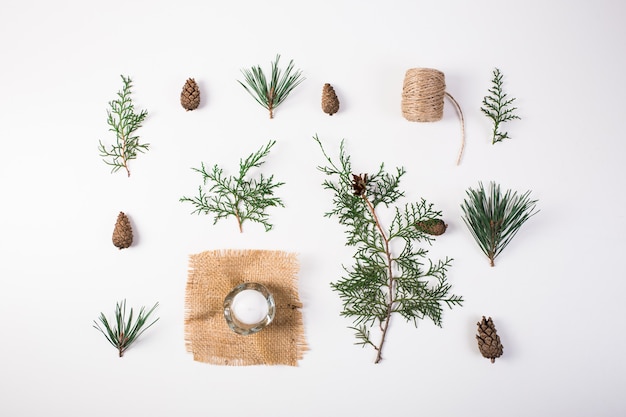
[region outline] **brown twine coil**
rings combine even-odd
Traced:
[[[450,94],[446,92],[445,77],[444,73],[438,70],[429,68],[413,68],[406,71],[403,87],[401,107],[404,118],[409,121],[420,122],[433,122],[441,120],[443,116],[444,102],[444,97],[448,97],[455,107],[461,122],[462,140],[461,147],[457,161],[457,165],[460,164],[465,144],[464,116],[458,103]]]

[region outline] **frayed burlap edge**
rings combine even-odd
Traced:
[[[216,250],[190,255],[188,277],[185,302],[185,341],[187,351],[193,354],[193,360],[218,365],[244,366],[249,365],[284,365],[295,366],[308,348],[305,338],[301,310],[297,286],[299,265],[296,254],[279,251],[255,250]],[[266,286],[273,295],[276,303],[276,315],[271,324],[260,332],[245,336],[238,335],[229,328],[223,316],[223,300],[233,287],[244,282],[257,282]]]

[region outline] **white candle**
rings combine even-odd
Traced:
[[[261,322],[267,315],[269,311],[268,303],[262,293],[256,290],[246,289],[237,294],[234,298],[232,304],[232,311],[235,317],[242,323],[250,325]]]

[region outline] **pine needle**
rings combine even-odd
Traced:
[[[498,184],[491,182],[488,191],[485,190],[483,184],[479,183],[478,189],[469,188],[466,192],[467,196],[462,205],[464,215],[463,219],[482,251],[488,258],[492,267],[496,258],[507,246],[525,222],[536,213],[535,208],[537,200],[530,200],[530,190],[520,195],[508,189],[503,195]]]
[[[271,71],[269,83],[265,74],[260,66],[253,67],[249,69],[242,69],[245,83],[238,80],[239,84],[262,106],[269,111],[269,117],[273,119],[274,111],[301,82],[305,80],[300,70],[294,70],[293,60],[290,61],[287,67],[284,71],[279,68],[280,55],[276,55],[275,61],[271,62]]]
[[[158,302],[149,310],[146,312],[145,307],[141,307],[138,316],[133,323],[133,308],[130,309],[128,317],[126,317],[126,300],[116,303],[115,316],[114,324],[110,324],[104,313],[100,313],[99,320],[100,324],[94,320],[94,327],[102,333],[110,344],[118,350],[119,357],[122,357],[124,353],[137,339],[142,334],[160,319],[158,318],[146,325],[149,317],[158,306]],[[104,326],[104,330],[100,325]]]

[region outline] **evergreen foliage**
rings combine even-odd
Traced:
[[[373,347],[377,353],[375,363],[382,361],[382,352],[391,318],[395,313],[417,326],[418,320],[429,318],[438,326],[442,325],[443,305],[450,308],[463,303],[462,297],[449,294],[451,287],[445,276],[453,260],[448,258],[434,262],[427,258],[428,251],[417,245],[421,243],[432,243],[434,237],[415,227],[416,222],[437,219],[442,215],[423,199],[417,202],[400,205],[395,205],[404,195],[398,185],[405,172],[404,168],[398,168],[392,173],[385,172],[383,163],[373,175],[353,174],[351,161],[342,140],[337,164],[328,156],[319,138],[314,136],[314,140],[318,143],[328,164],[317,168],[327,176],[322,187],[333,192],[333,208],[324,215],[336,218],[346,231],[346,245],[355,247],[354,266],[345,269],[347,275],[330,285],[338,293],[343,302],[342,316],[352,318],[357,344]],[[393,210],[393,218],[387,229],[381,224],[376,211],[384,207]],[[378,329],[379,339],[375,342],[371,329]]]
[[[277,55],[275,61],[271,62],[271,73],[268,81],[267,77],[260,66],[253,67],[249,69],[241,69],[245,79],[245,84],[238,80],[239,84],[262,106],[269,111],[269,117],[273,119],[273,112],[284,101],[294,88],[298,86],[304,79],[300,70],[294,70],[293,60],[290,61],[287,67],[284,71],[279,68],[280,55]]]
[[[506,122],[521,118],[514,114],[516,107],[511,107],[511,105],[516,99],[514,98],[508,99],[502,88],[503,83],[502,79],[503,77],[499,69],[495,68],[493,72],[492,87],[487,91],[491,94],[483,98],[483,106],[480,110],[493,121],[492,145],[505,139],[511,139],[507,132],[501,130],[501,125]]]
[[[491,182],[487,192],[481,182],[477,189],[470,188],[466,191],[467,197],[462,205],[463,219],[483,253],[489,258],[492,268],[496,258],[510,242],[517,233],[522,225],[532,216],[537,213],[535,209],[537,200],[530,200],[530,190],[520,195],[508,189],[503,195],[500,189],[501,185]]]
[[[136,159],[138,153],[144,153],[150,148],[148,143],[143,144],[139,142],[139,137],[135,135],[135,131],[139,128],[148,114],[147,110],[143,110],[139,113],[135,113],[131,96],[132,80],[128,77],[121,75],[123,82],[123,89],[117,93],[118,98],[109,102],[110,109],[107,110],[109,130],[115,132],[116,136],[116,143],[108,148],[99,140],[99,147],[100,155],[106,164],[112,167],[112,173],[124,168],[130,177],[130,171],[128,165],[129,160]]]
[[[261,173],[257,178],[248,178],[249,171],[253,168],[258,168],[266,161],[262,160],[268,155],[276,142],[271,139],[268,144],[251,154],[245,160],[240,158],[238,175],[225,175],[223,169],[216,164],[209,171],[202,162],[200,168],[192,168],[203,176],[203,185],[199,186],[198,196],[194,197],[182,197],[179,201],[192,203],[196,208],[192,213],[214,214],[214,225],[219,220],[233,215],[237,220],[240,232],[243,232],[243,224],[246,220],[261,223],[268,232],[273,226],[269,221],[269,216],[266,212],[266,208],[278,206],[284,207],[282,200],[274,195],[275,190],[284,184],[283,182],[275,182],[273,175],[265,176]],[[207,194],[202,187],[210,184]]]
[[[157,307],[158,301],[152,308],[146,312],[145,307],[141,307],[139,314],[133,323],[133,310],[131,307],[128,318],[126,316],[126,299],[121,302],[116,303],[115,320],[111,325],[105,316],[102,312],[99,317],[99,321],[104,326],[104,330],[94,319],[94,327],[102,333],[110,344],[114,346],[118,351],[119,357],[122,357],[125,351],[136,341],[138,337],[156,322],[159,318],[146,325],[150,316]]]

